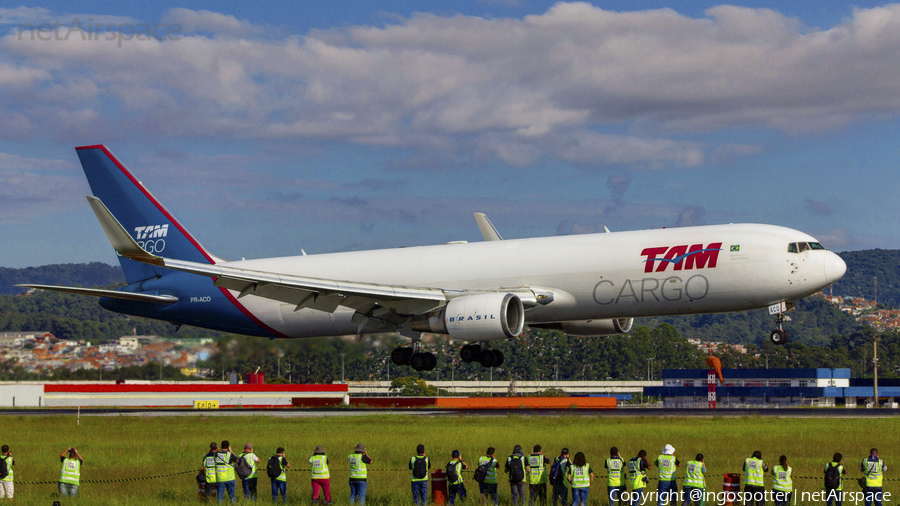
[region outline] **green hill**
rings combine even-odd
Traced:
[[[93,262],[86,264],[57,264],[19,269],[0,267],[0,295],[25,293],[26,289],[13,286],[21,283],[91,287],[104,286],[126,282],[120,267],[115,267],[99,262]]]

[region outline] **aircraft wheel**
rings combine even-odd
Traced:
[[[410,359],[412,354],[412,350],[408,348],[396,347],[391,353],[391,360],[396,366],[410,365]]]
[[[435,369],[437,365],[437,360],[434,354],[430,353],[424,353],[427,360],[427,363],[424,369],[426,371],[431,371]]]
[[[476,360],[478,356],[478,350],[476,346],[472,345],[466,345],[461,348],[460,353],[460,357],[465,363],[469,363]]]
[[[494,358],[493,367],[500,367],[504,362],[504,354],[499,350],[492,350],[493,355],[494,353]]]
[[[481,365],[486,368],[494,367],[494,362],[498,357],[494,354],[492,350],[483,350],[479,356],[478,360]]]
[[[770,339],[773,344],[778,345],[785,345],[789,340],[788,332],[782,329],[778,329],[773,331],[770,335]]]
[[[415,371],[421,371],[425,370],[428,364],[430,363],[425,353],[414,353],[410,360],[410,364]]]

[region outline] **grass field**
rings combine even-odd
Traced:
[[[858,463],[876,446],[889,467],[886,479],[893,478],[900,463],[900,419],[880,419],[672,418],[604,418],[600,416],[364,416],[319,418],[213,417],[82,417],[77,427],[75,416],[0,417],[0,444],[10,444],[15,458],[16,503],[48,506],[55,499],[56,485],[27,485],[33,481],[57,481],[60,468],[59,453],[74,445],[85,459],[83,481],[153,476],[197,469],[211,441],[229,440],[237,451],[250,441],[263,462],[281,445],[294,469],[305,469],[316,445],[323,444],[330,459],[332,488],[335,504],[347,504],[347,456],[358,442],[366,444],[375,463],[369,466],[368,505],[412,504],[407,464],[418,443],[424,444],[435,468],[444,468],[453,449],[458,449],[471,465],[490,445],[497,448],[497,457],[504,459],[520,443],[528,455],[533,444],[542,444],[548,457],[557,456],[562,447],[584,452],[597,475],[603,475],[603,462],[614,445],[627,460],[644,448],[652,462],[666,444],[672,444],[683,463],[701,452],[706,456],[708,490],[721,491],[722,472],[740,473],[744,459],[758,449],[772,468],[781,454],[787,456],[796,476],[822,476],[822,469],[836,451],[843,453],[849,479],[845,481],[845,490],[857,491]],[[77,500],[67,499],[61,503],[134,505],[157,504],[192,504],[197,502],[195,473],[168,478],[104,484],[82,483]],[[311,492],[309,472],[297,471],[288,474],[288,498],[294,504],[308,503]],[[589,503],[596,505],[606,504],[605,480],[598,479],[590,490]],[[796,491],[818,491],[823,480],[794,479]],[[261,500],[270,500],[269,481],[262,468],[259,483]],[[891,504],[900,490],[899,482],[885,481],[885,492],[892,492]],[[477,485],[469,473],[464,475],[470,495],[477,495]],[[500,480],[500,502],[509,504],[509,488]]]

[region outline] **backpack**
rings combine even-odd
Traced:
[[[246,455],[242,455],[238,460],[235,466],[235,471],[238,478],[242,480],[247,479],[251,475],[253,470],[247,461]]]
[[[9,475],[9,468],[8,466],[5,458],[1,458],[3,459],[0,459],[0,480],[4,479],[5,478]]]
[[[267,463],[266,470],[268,477],[273,480],[279,477],[282,473],[281,460],[279,456],[275,455],[275,456],[270,457]]]
[[[835,490],[840,488],[840,471],[838,466],[833,466],[829,464],[829,465],[825,472],[824,485],[826,490]]]
[[[481,483],[485,480],[493,464],[494,460],[492,457],[489,461],[482,464],[475,470],[473,474],[473,478],[476,482]]]
[[[447,464],[446,470],[447,478],[447,483],[451,485],[454,484],[458,480],[459,476],[457,472],[456,463],[452,461]]]
[[[565,461],[558,458],[554,460],[554,461],[550,468],[549,474],[548,476],[550,484],[554,486],[558,486],[563,484],[563,469],[562,462]]]
[[[508,466],[510,470],[510,483],[514,484],[523,482],[525,478],[524,469],[521,457],[511,457],[508,462]]]
[[[427,477],[427,462],[425,457],[420,458],[418,457],[414,457],[414,462],[412,472],[413,477],[417,479],[422,479]]]

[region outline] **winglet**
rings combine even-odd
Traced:
[[[110,242],[118,254],[126,258],[137,261],[154,265],[163,266],[164,262],[163,258],[146,252],[128,233],[120,223],[112,214],[99,198],[87,196],[87,199],[100,223]]]
[[[475,218],[481,232],[485,241],[494,241],[503,240],[499,233],[484,213],[474,213]]]

